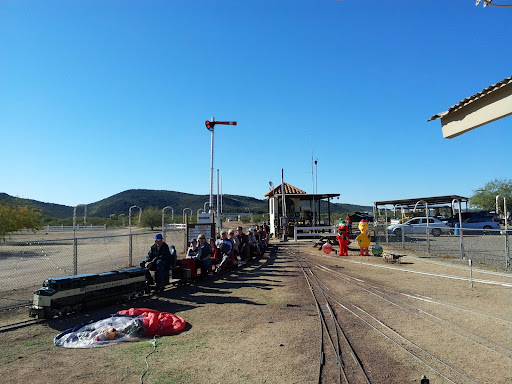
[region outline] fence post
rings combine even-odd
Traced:
[[[510,266],[509,247],[508,237],[508,233],[507,226],[505,226],[505,250],[506,266],[507,270]]]
[[[129,237],[129,265],[131,268],[132,264],[132,235],[130,232]]]
[[[73,275],[77,275],[78,274],[77,267],[77,239],[78,238],[74,237],[73,242]]]

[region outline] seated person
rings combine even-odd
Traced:
[[[235,233],[233,229],[230,229],[228,232],[228,236],[233,245],[233,253],[232,251],[233,256],[233,258],[232,256],[235,266],[238,262],[237,257],[238,257],[239,249],[240,242],[237,236],[235,236]]]
[[[221,239],[217,240],[216,247],[222,259],[215,272],[218,273],[224,268],[226,268],[229,261],[231,257],[233,250],[233,245],[232,241],[228,238],[228,234],[226,230],[221,230]]]
[[[211,238],[210,237],[209,243],[212,250],[212,254],[211,261],[212,264],[218,264],[219,262],[219,251],[217,247],[215,239]]]
[[[201,274],[204,276],[210,271],[211,267],[212,248],[206,240],[205,234],[200,234],[198,238],[199,239],[198,252],[196,259],[196,269],[201,267]]]
[[[249,253],[249,237],[245,234],[243,233],[243,229],[241,226],[237,227],[237,235],[239,242],[239,254],[241,259],[239,265],[244,265],[247,261]]]
[[[257,257],[259,254],[259,252],[257,246],[257,240],[254,233],[254,229],[250,227],[248,235],[250,252],[250,257],[253,258]]]
[[[187,258],[194,258],[196,257],[198,253],[197,240],[195,239],[193,239],[190,244],[190,246],[187,252],[186,257]]]
[[[163,240],[162,234],[158,234],[154,236],[155,242],[151,247],[144,261],[140,263],[141,267],[147,268],[146,275],[146,282],[150,285],[154,284],[153,278],[151,275],[150,271],[155,271],[156,287],[156,291],[162,291],[167,282],[168,276],[168,272],[172,265],[173,258],[170,252],[169,247]]]

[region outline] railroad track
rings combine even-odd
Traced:
[[[0,326],[0,333],[3,333],[17,329],[26,327],[42,323],[46,322],[44,321],[46,320],[30,319],[28,320],[22,321],[14,323],[3,325]]]
[[[14,304],[0,305],[0,312],[2,312],[15,309],[24,308],[24,307],[28,308],[31,304],[33,302],[26,300],[28,301],[24,301],[20,302]]]
[[[370,294],[375,296],[388,303],[406,312],[408,312],[429,322],[434,325],[440,325],[445,329],[464,339],[471,342],[477,346],[487,349],[505,358],[512,360],[512,348],[479,335],[468,329],[451,321],[443,319],[436,315],[424,309],[407,302],[400,297],[409,297],[416,301],[427,301],[446,306],[456,310],[468,312],[474,315],[482,316],[494,321],[499,321],[505,324],[512,325],[512,321],[508,319],[500,318],[491,314],[474,311],[454,304],[437,302],[433,301],[429,299],[405,294],[383,287],[368,284],[357,279],[351,278],[342,272],[334,271],[319,264],[315,263],[317,267],[334,275],[345,279],[347,283],[356,286]],[[361,308],[359,312],[364,312]]]
[[[320,341],[319,345],[320,349],[318,372],[318,383],[332,383],[335,376],[338,383],[363,383],[370,384],[370,381],[363,367],[359,358],[350,341],[347,337],[340,323],[328,297],[320,282],[309,266],[307,260],[294,254],[295,258],[303,273],[310,289],[319,315]]]
[[[405,294],[386,287],[371,284],[347,274],[320,264],[301,252],[290,251],[297,260],[307,279],[318,307],[324,328],[327,328],[327,318],[331,319],[332,323],[337,323],[337,319],[340,314],[345,319],[347,315],[355,318],[360,324],[364,324],[373,334],[391,344],[391,349],[400,350],[395,353],[405,354],[420,367],[424,366],[424,372],[435,378],[453,383],[480,383],[477,379],[464,371],[464,365],[460,366],[452,359],[446,358],[439,352],[430,351],[418,340],[401,332],[396,325],[386,324],[385,317],[374,307],[366,308],[351,299],[351,295],[340,295],[340,283],[361,295],[369,295],[374,304],[380,309],[400,311],[409,318],[417,318],[426,323],[430,330],[441,329],[466,348],[485,349],[490,357],[504,361],[510,365],[512,360],[512,348],[496,340],[492,340],[446,318],[436,315],[416,304],[430,299]],[[341,368],[341,374],[337,379],[339,383],[370,382],[373,374],[372,370],[359,361],[360,369],[347,369],[348,356],[352,355],[359,360],[357,349],[350,345],[350,353],[334,353],[334,359]],[[474,316],[481,316],[510,327],[512,322],[496,315],[477,311],[449,303],[436,302],[435,304],[445,306],[451,311],[465,311]],[[332,350],[338,350],[334,331],[328,329],[327,334],[333,334]],[[324,376],[319,375],[319,382],[330,382]],[[342,342],[344,333],[340,325],[336,332],[342,335]],[[370,370],[370,377],[365,373],[365,368]],[[334,280],[338,282],[335,288],[332,283]],[[351,344],[347,338],[345,344]],[[381,379],[374,376],[379,383]],[[324,369],[322,365],[320,372]]]

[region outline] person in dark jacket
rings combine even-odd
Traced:
[[[210,272],[211,266],[211,258],[213,253],[210,244],[206,240],[205,234],[200,234],[198,237],[199,242],[198,247],[198,253],[196,257],[196,269],[201,267],[201,275],[205,276],[212,273]]]
[[[151,247],[145,259],[141,264],[141,266],[145,266],[148,270],[146,273],[146,280],[151,286],[154,282],[150,272],[151,271],[155,271],[156,287],[156,291],[162,291],[167,282],[168,271],[172,267],[173,261],[173,257],[171,254],[169,247],[163,240],[162,234],[158,234],[154,236],[155,242]]]

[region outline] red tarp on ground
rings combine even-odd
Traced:
[[[185,328],[186,322],[183,318],[168,312],[160,312],[155,310],[144,308],[133,308],[117,312],[117,314],[124,315],[132,315],[141,316],[144,328],[146,331],[144,336],[149,337],[156,335],[167,335],[181,331]]]

